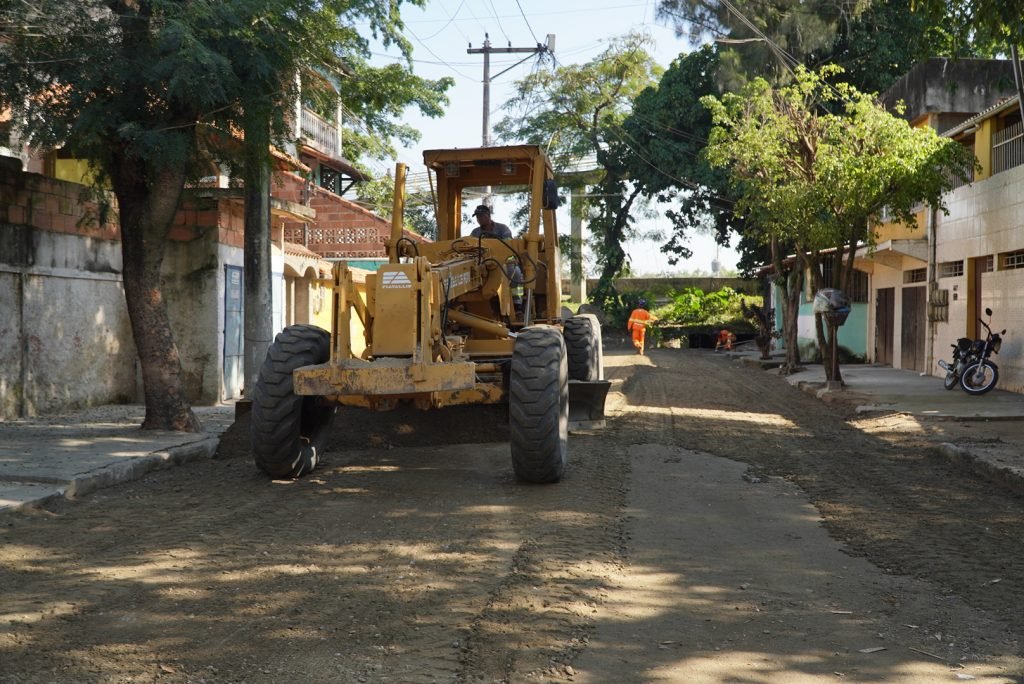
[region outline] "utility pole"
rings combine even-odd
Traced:
[[[485,40],[481,48],[473,48],[471,44],[467,50],[467,54],[483,54],[483,112],[482,135],[482,147],[490,147],[491,139],[489,124],[490,94],[490,85],[492,78],[490,74],[490,54],[528,53],[526,57],[493,76],[495,79],[525,61],[531,56],[536,54],[549,53],[553,54],[555,45],[555,34],[547,34],[545,44],[538,43],[533,47],[512,47],[510,42],[508,47],[493,47],[489,40],[489,34],[485,33]]]

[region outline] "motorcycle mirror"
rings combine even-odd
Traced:
[[[993,313],[991,309],[990,308],[986,308],[985,311],[986,315],[990,317],[991,317]]]

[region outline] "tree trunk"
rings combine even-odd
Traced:
[[[785,373],[795,373],[801,366],[798,338],[798,323],[800,298],[802,294],[802,279],[799,267],[796,267],[785,275],[783,291],[784,304],[783,325],[783,335],[786,352],[786,361],[783,369]]]
[[[606,180],[602,187],[605,205],[605,215],[603,221],[591,223],[591,230],[601,234],[600,241],[599,260],[602,264],[602,270],[592,300],[608,312],[617,302],[617,294],[612,281],[620,275],[626,256],[623,247],[631,206],[640,193],[640,186],[635,187],[624,200],[617,200],[619,206],[615,205],[616,200],[612,197],[619,185],[619,181],[613,182]]]
[[[112,184],[119,206],[124,287],[127,307],[142,373],[146,412],[142,428],[201,433],[202,425],[193,412],[184,390],[179,352],[175,344],[161,287],[161,271],[169,230],[178,207],[185,179],[185,163],[173,165],[166,163],[154,171],[132,157],[122,155],[121,159],[112,164]]]
[[[250,106],[245,113],[244,183],[245,187],[244,226],[244,357],[245,397],[251,399],[257,378],[273,337],[273,313],[271,259],[270,182],[270,112],[259,106]]]

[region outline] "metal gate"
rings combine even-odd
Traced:
[[[902,289],[901,346],[901,369],[924,371],[925,355],[925,339],[927,334],[926,311],[926,289],[923,285],[919,287],[906,287]]]
[[[244,322],[243,301],[243,271],[242,267],[226,265],[225,269],[224,346],[224,400],[241,398],[244,387],[244,341],[243,328]]]
[[[876,363],[892,366],[894,357],[894,331],[895,309],[895,288],[881,288],[876,291],[876,325],[875,358]]]

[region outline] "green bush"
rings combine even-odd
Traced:
[[[616,297],[613,305],[605,310],[605,329],[625,333],[629,314],[639,305],[640,300],[645,300],[647,309],[659,319],[658,324],[648,329],[648,338],[652,347],[664,338],[675,334],[663,329],[667,326],[676,329],[705,329],[710,336],[719,328],[726,327],[733,331],[750,332],[754,329],[743,314],[742,307],[743,301],[761,303],[761,297],[745,297],[730,287],[725,287],[715,292],[706,293],[699,289],[690,287],[679,291],[671,290],[668,294],[670,301],[662,306],[654,307],[656,299],[664,299],[665,295],[657,295],[649,291],[624,293]]]
[[[731,288],[727,287],[707,294],[698,288],[685,288],[681,291],[670,292],[671,301],[652,312],[664,324],[690,326],[715,326],[727,325],[735,327],[749,327],[745,322],[742,310],[743,296]]]

